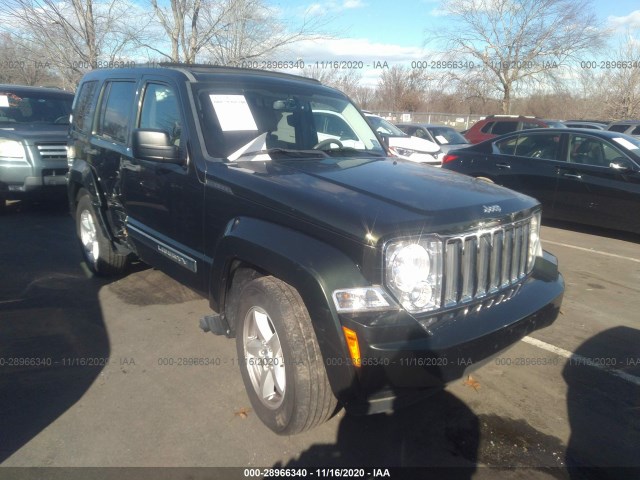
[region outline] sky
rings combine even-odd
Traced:
[[[440,9],[440,0],[268,0],[267,3],[280,11],[283,19],[291,18],[292,25],[306,14],[308,18],[320,19],[327,22],[324,29],[338,38],[299,44],[288,53],[290,60],[303,59],[306,65],[336,60],[353,61],[358,68],[362,61],[366,67],[361,70],[366,83],[374,83],[379,73],[373,66],[385,61],[389,64],[400,64],[408,67],[414,61],[429,58],[429,46],[425,46],[426,32],[437,32],[447,25],[448,20]],[[636,0],[594,0],[592,4],[594,13],[602,24],[612,29],[613,35],[622,37],[628,29],[640,42],[640,2]]]

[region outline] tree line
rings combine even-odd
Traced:
[[[439,7],[448,20],[441,28],[424,32],[425,61],[416,61],[409,65],[393,64],[382,70],[376,85],[364,83],[362,71],[307,67],[297,72],[347,92],[363,109],[414,112],[424,111],[467,114],[514,113],[560,118],[585,118],[609,120],[640,117],[640,42],[631,32],[617,45],[610,45],[611,32],[593,15],[592,0],[444,0]],[[282,57],[297,42],[337,37],[330,30],[331,18],[302,10],[285,17],[266,0],[142,0],[134,4],[126,0],[6,0],[0,7],[4,21],[0,29],[0,82],[58,86],[72,90],[83,73],[93,68],[164,61],[239,66],[258,59]]]

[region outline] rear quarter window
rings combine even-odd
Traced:
[[[131,81],[114,81],[106,83],[101,106],[96,134],[104,136],[119,143],[126,143],[135,95],[135,82]]]
[[[491,128],[491,133],[496,135],[500,135],[513,132],[517,130],[518,122],[512,121],[502,121],[500,122],[496,122],[492,129]]]
[[[73,128],[83,133],[87,133],[91,130],[93,114],[95,109],[93,100],[98,86],[98,81],[90,81],[84,83],[81,87],[77,95],[75,100],[72,114],[73,116]]]

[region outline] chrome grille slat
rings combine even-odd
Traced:
[[[530,219],[448,238],[445,242],[445,253],[443,303],[444,308],[463,304],[513,286],[528,274],[527,267],[530,227]]]
[[[50,144],[36,144],[40,157],[44,160],[52,160],[67,159],[66,143],[52,143]]]

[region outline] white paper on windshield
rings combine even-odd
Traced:
[[[9,100],[7,95],[0,95],[0,107],[9,107]]]
[[[258,152],[266,150],[266,133],[264,133],[243,146],[239,149],[228,156],[228,160],[233,161],[238,160],[242,155],[244,160],[250,161],[261,160],[271,160],[271,157],[267,154]]]
[[[247,103],[246,98],[242,95],[222,95],[210,94],[211,101],[223,131],[239,131],[258,130],[257,126]]]
[[[638,147],[626,139],[620,137],[616,137],[612,139],[617,142],[619,144],[630,150],[638,149]]]
[[[441,135],[437,135],[435,138],[437,139],[440,144],[448,144],[448,142],[446,138]]]

